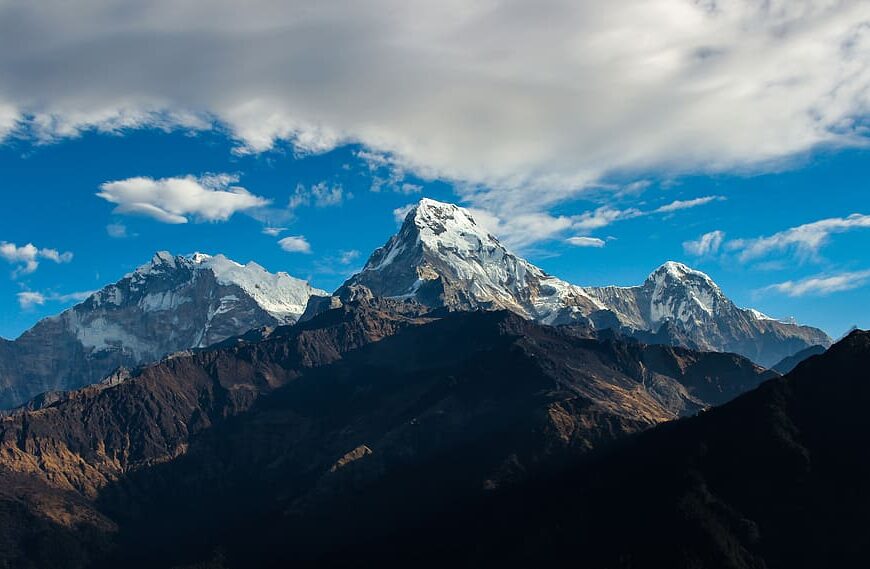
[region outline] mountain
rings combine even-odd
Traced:
[[[477,225],[468,211],[455,205],[424,198],[408,214],[399,232],[371,255],[361,272],[350,278],[335,294],[345,298],[354,287],[363,286],[377,296],[393,298],[411,298],[429,307],[445,307],[456,310],[487,309],[507,309],[528,318],[547,324],[561,324],[587,320],[586,315],[605,308],[584,289],[548,275],[527,261],[511,253],[494,237]]]
[[[211,256],[198,253],[188,257],[159,252],[151,260],[117,282],[105,287],[74,307],[56,316],[42,320],[15,340],[0,342],[0,408],[13,407],[42,392],[73,389],[97,382],[119,366],[131,367],[156,360],[172,352],[206,346],[257,327],[282,325],[294,322],[301,314],[310,296],[327,294],[285,273],[272,274],[253,262],[241,265],[221,255]]]
[[[785,358],[770,368],[771,369],[781,374],[788,374],[799,364],[810,357],[821,354],[825,352],[825,348],[821,346],[812,346]]]
[[[671,260],[655,270],[642,285],[631,287],[599,287],[586,290],[615,314],[621,326],[630,330],[651,332],[636,335],[643,340],[676,344],[698,349],[739,353],[764,366],[770,366],[782,359],[810,346],[829,346],[830,338],[821,330],[771,318],[756,310],[738,308],[708,275]]]
[[[524,483],[508,491],[447,508],[427,522],[391,535],[389,539],[343,551],[330,561],[352,560],[360,567],[388,559],[398,567],[404,562],[419,567],[462,566],[562,566],[582,560],[583,567],[746,569],[781,569],[831,567],[865,567],[870,565],[870,515],[870,415],[865,411],[870,403],[870,332],[854,332],[823,354],[807,360],[786,377],[773,380],[723,406],[685,420],[669,423],[626,439],[617,447],[586,457],[561,473]]]
[[[373,253],[360,273],[350,278],[335,294],[340,298],[352,298],[357,287],[365,287],[375,295],[392,298],[412,298],[425,305],[459,310],[482,309],[505,309],[545,324],[585,323],[600,328],[614,328],[648,342],[668,343],[703,350],[736,352],[766,366],[811,345],[830,346],[830,338],[821,330],[771,319],[754,310],[738,308],[707,275],[675,262],[666,263],[652,273],[642,285],[634,287],[581,287],[560,280],[510,252],[494,237],[477,224],[469,211],[454,205],[423,198],[407,215],[399,232]]]
[[[122,371],[105,382],[0,418],[0,514],[9,510],[15,532],[0,528],[0,560],[14,566],[36,542],[70,544],[42,552],[43,566],[83,566],[99,556],[106,567],[168,567],[207,561],[219,550],[228,567],[284,566],[311,561],[338,548],[373,539],[430,517],[449,504],[509,487],[626,436],[726,400],[761,383],[767,372],[742,357],[593,337],[587,327],[546,327],[507,311],[431,312],[412,302],[373,298],[345,303],[298,325],[278,327],[264,339],[238,339],[219,347],[175,355],[131,373]],[[24,499],[11,489],[13,483],[27,491]]]

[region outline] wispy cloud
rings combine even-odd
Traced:
[[[266,226],[262,229],[262,233],[266,235],[275,237],[281,234],[287,228],[281,227]]]
[[[706,196],[694,199],[686,200],[676,200],[668,204],[662,206],[653,211],[656,213],[667,213],[685,209],[688,209],[707,204],[714,201],[720,201],[725,200],[724,196]]]
[[[347,198],[353,197],[350,193],[346,194],[341,184],[331,184],[324,181],[308,186],[302,184],[298,184],[290,198],[288,205],[289,209],[294,209],[304,205],[313,205],[317,207],[324,207],[336,205],[340,205]]]
[[[72,302],[81,302],[91,295],[95,291],[83,291],[64,294],[52,293],[43,293],[36,291],[23,291],[16,294],[19,304],[22,309],[27,310],[37,306],[43,305],[47,302],[67,303]]]
[[[102,183],[98,196],[116,205],[112,213],[142,215],[164,223],[175,224],[187,223],[191,218],[200,221],[225,221],[237,212],[264,207],[271,203],[267,199],[254,195],[244,188],[232,185],[239,181],[236,176],[225,174],[211,174],[198,177],[190,176],[156,179],[148,177],[136,177]]]
[[[764,291],[772,291],[782,293],[791,297],[799,297],[813,295],[825,295],[837,292],[852,290],[865,286],[870,280],[870,269],[861,271],[845,272],[836,274],[818,275],[799,280],[790,280],[765,287]]]
[[[73,253],[67,251],[62,253],[55,249],[47,248],[39,248],[31,243],[22,246],[18,246],[13,243],[2,241],[0,244],[0,257],[15,266],[13,276],[33,273],[38,267],[41,259],[49,260],[56,263],[67,263],[71,261],[73,257]]]
[[[118,239],[122,239],[128,237],[127,227],[121,223],[111,223],[106,226],[106,232],[110,237]]]
[[[278,241],[279,246],[285,251],[295,253],[304,253],[306,254],[311,253],[311,246],[304,236],[300,235],[290,236],[283,238]]]
[[[716,230],[704,234],[694,241],[687,241],[682,243],[684,251],[688,254],[700,257],[717,254],[723,242],[725,234],[722,230]]]
[[[359,258],[361,254],[359,250],[348,250],[339,252],[338,262],[343,265],[347,265],[353,262]]]
[[[599,238],[579,236],[575,236],[567,239],[567,243],[579,247],[584,247],[601,248],[605,246],[605,241]]]
[[[760,258],[776,252],[793,252],[803,259],[815,257],[820,249],[829,242],[831,235],[850,231],[861,228],[870,228],[870,216],[856,213],[845,217],[824,219],[795,227],[767,236],[750,239],[740,239],[729,241],[726,246],[728,250],[736,251],[741,262]]]

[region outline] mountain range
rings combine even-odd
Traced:
[[[869,559],[855,532],[868,473],[864,451],[870,430],[861,410],[870,400],[863,371],[870,360],[868,333],[856,332],[782,378],[734,354],[702,352],[599,334],[584,325],[545,326],[507,311],[432,311],[412,301],[373,298],[350,301],[296,325],[278,327],[265,337],[180,354],[0,418],[0,523],[0,558],[10,567],[188,567],[461,566],[567,563],[580,553],[589,567],[797,567],[820,559],[800,552],[830,546],[843,560]]]
[[[302,313],[310,296],[327,294],[303,281],[282,273],[272,274],[253,262],[241,265],[221,255],[196,254],[186,257],[158,251],[150,261],[61,314],[42,320],[14,341],[0,340],[0,409],[16,406],[41,393],[73,389],[98,382],[119,367],[133,367],[156,360],[169,353],[206,346],[259,327],[284,325],[295,322]]]
[[[771,318],[756,310],[738,308],[706,274],[675,262],[667,262],[653,272],[642,285],[630,287],[583,287],[571,284],[552,276],[506,249],[497,239],[476,223],[469,211],[455,205],[424,199],[409,211],[399,232],[373,253],[361,271],[346,282],[335,294],[340,298],[352,298],[355,287],[364,286],[376,296],[413,299],[427,306],[458,310],[481,309],[506,309],[545,324],[583,323],[597,329],[612,328],[647,342],[679,345],[695,349],[739,353],[764,366],[771,366],[782,359],[810,346],[830,346],[831,339],[821,330]]]
[[[507,250],[458,206],[423,200],[409,212],[397,234],[331,296],[291,276],[217,256],[156,254],[150,262],[0,348],[0,373],[10,410],[0,413],[0,568],[192,568],[553,565],[746,569],[862,565],[870,558],[865,539],[870,426],[862,410],[870,401],[865,369],[870,362],[870,334],[856,330],[833,346],[823,332],[737,307],[706,274],[668,261],[636,287],[582,287],[561,281]]]
[[[305,535],[325,528],[318,512],[338,506],[343,496],[357,488],[389,484],[408,471],[442,472],[441,485],[428,496],[416,496],[416,508],[449,495],[465,496],[509,486],[572,456],[579,456],[625,436],[723,402],[761,383],[771,374],[740,356],[650,345],[615,338],[597,339],[584,327],[544,327],[508,311],[432,312],[415,303],[376,298],[347,303],[299,325],[276,328],[266,339],[174,355],[162,361],[0,418],[0,477],[33,493],[6,495],[6,503],[24,504],[25,514],[50,519],[49,532],[80,534],[79,549],[62,553],[82,563],[96,551],[111,551],[106,566],[165,566],[209,553],[229,535],[246,536],[240,541],[261,544],[287,539],[289,528],[304,527],[278,557],[303,560],[322,554],[316,540],[330,539],[342,524],[332,519],[330,530],[306,540]],[[11,546],[23,561],[27,544],[40,538],[30,534]]]
[[[656,269],[642,285],[631,287],[583,287],[560,280],[506,249],[496,238],[479,226],[467,209],[424,198],[408,213],[399,231],[371,255],[364,267],[331,295],[285,273],[272,274],[253,262],[243,265],[218,255],[177,256],[158,251],[151,261],[57,316],[44,319],[14,341],[0,340],[0,408],[15,407],[40,394],[68,390],[99,382],[118,367],[132,368],[178,351],[205,347],[252,330],[288,324],[360,295],[413,300],[427,307],[454,310],[507,310],[546,325],[582,324],[596,330],[608,329],[644,342],[740,354],[767,368],[805,348],[830,346],[830,338],[818,329],[770,318],[755,310],[738,308],[706,274],[671,261]]]

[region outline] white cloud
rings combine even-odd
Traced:
[[[283,227],[275,227],[267,226],[262,229],[262,233],[266,235],[273,236],[277,236],[287,229]]]
[[[573,218],[569,216],[556,216],[546,213],[520,213],[501,217],[491,212],[482,209],[470,208],[471,213],[476,223],[503,242],[508,247],[517,250],[522,250],[536,243],[558,237],[571,228],[575,223]]]
[[[412,203],[402,206],[393,210],[394,221],[395,220],[397,224],[401,224],[405,219],[410,212],[412,210],[416,207],[417,203]]]
[[[682,244],[684,251],[688,254],[701,257],[701,256],[714,255],[718,252],[723,242],[725,234],[722,230],[716,230],[704,234],[694,241],[687,241]]]
[[[864,286],[870,279],[870,269],[861,271],[847,272],[830,275],[819,275],[795,281],[791,280],[769,286],[765,290],[779,292],[791,297],[798,297],[810,295],[825,295],[837,292],[852,290]]]
[[[44,139],[77,135],[86,129],[116,132],[148,126],[203,129],[219,123],[249,152],[268,150],[279,140],[291,141],[299,152],[319,152],[345,142],[356,142],[407,172],[462,182],[460,192],[476,206],[497,212],[542,211],[614,171],[716,172],[768,167],[820,145],[865,144],[864,118],[870,110],[870,4],[856,0],[728,1],[644,0],[554,0],[546,3],[372,0],[313,3],[296,0],[192,0],[183,4],[165,0],[121,7],[99,0],[29,2],[0,2],[0,135],[18,132]],[[147,202],[129,209],[176,222],[187,216]],[[34,37],[43,38],[38,50],[33,48]]]
[[[288,236],[278,241],[281,248],[286,252],[311,253],[311,249],[310,245],[304,236],[299,235],[297,236]]]
[[[112,213],[144,215],[165,223],[176,224],[188,223],[190,217],[204,221],[224,221],[237,212],[268,206],[269,200],[252,194],[244,188],[230,185],[238,181],[236,177],[225,174],[197,177],[191,176],[157,179],[146,177],[135,177],[101,184],[98,196],[117,205]]]
[[[291,196],[288,205],[289,208],[294,209],[303,205],[314,205],[317,207],[324,207],[341,204],[344,200],[346,196],[343,188],[341,184],[335,184],[331,185],[326,182],[320,182],[307,187],[302,184],[297,184],[294,192]]]
[[[616,209],[609,206],[602,206],[593,211],[583,213],[577,217],[574,226],[575,230],[590,231],[602,228],[620,220],[638,217],[645,215],[646,213],[634,208],[622,210]]]
[[[55,249],[47,248],[39,248],[31,243],[21,246],[4,241],[0,243],[0,257],[10,263],[16,266],[13,272],[13,276],[32,273],[38,268],[40,259],[46,259],[58,263],[67,263],[71,261],[73,257],[72,252],[66,252],[62,253]]]
[[[793,251],[803,258],[810,258],[816,255],[823,246],[828,243],[831,235],[845,232],[861,228],[870,228],[870,215],[856,214],[843,218],[829,218],[791,228],[769,236],[750,239],[740,239],[727,242],[727,249],[740,252],[738,256],[741,261],[746,261],[763,257],[772,253]]]
[[[111,237],[120,239],[128,237],[127,228],[124,224],[119,223],[110,223],[106,227],[107,234]]]
[[[688,200],[676,200],[668,204],[662,206],[656,209],[654,213],[667,213],[696,207],[707,204],[714,201],[720,201],[726,199],[722,196],[707,196]]]
[[[574,229],[582,231],[590,231],[608,226],[617,221],[642,217],[664,213],[670,213],[700,206],[723,199],[721,196],[706,196],[688,200],[676,200],[667,204],[651,210],[641,210],[636,208],[618,209],[608,206],[602,206],[593,211],[586,212],[574,218]]]
[[[349,250],[345,251],[341,251],[339,255],[339,263],[343,265],[347,265],[351,263],[360,257],[360,251],[356,250]]]
[[[592,237],[578,236],[574,236],[565,240],[570,244],[579,247],[586,247],[601,248],[605,246],[605,241],[601,239]]]
[[[17,296],[19,304],[22,309],[29,309],[37,305],[42,305],[46,302],[45,296],[38,292],[28,291],[18,292]]]
[[[43,305],[47,302],[57,302],[61,303],[76,302],[81,302],[94,293],[94,291],[89,291],[75,292],[66,294],[50,293],[45,294],[35,291],[23,291],[16,294],[21,308],[26,310],[38,305]]]

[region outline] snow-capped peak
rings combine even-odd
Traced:
[[[456,205],[424,198],[409,211],[399,232],[371,256],[362,272],[350,279],[343,288],[358,284],[365,286],[378,296],[414,298],[426,304],[465,308],[507,308],[528,317],[549,323],[568,321],[576,314],[586,314],[600,308],[600,304],[581,288],[552,277],[527,261],[511,253],[493,236],[477,224],[469,211]]]
[[[196,253],[184,258],[197,268],[211,270],[219,283],[237,285],[247,293],[267,312],[280,320],[288,321],[297,317],[304,311],[308,298],[313,295],[328,296],[326,292],[312,287],[305,281],[291,276],[285,272],[271,273],[260,265],[252,261],[244,265],[234,261],[221,254],[213,256],[202,253]]]
[[[313,295],[328,295],[325,291],[313,288],[305,281],[291,276],[285,272],[271,273],[260,265],[252,261],[244,265],[232,260],[221,254],[214,255],[198,252],[188,255],[174,255],[166,251],[158,251],[148,263],[142,265],[126,276],[131,280],[131,288],[138,291],[148,279],[161,278],[181,272],[183,279],[195,278],[197,273],[207,270],[211,271],[219,284],[238,286],[254,300],[262,309],[281,322],[292,322],[303,312],[309,297]],[[95,294],[95,302],[109,301],[119,305],[126,294],[115,285],[111,285],[102,291]]]
[[[720,288],[716,284],[707,274],[676,261],[667,261],[650,274],[647,280],[653,281],[665,276],[675,280],[681,281],[689,279],[703,281],[716,289]]]

